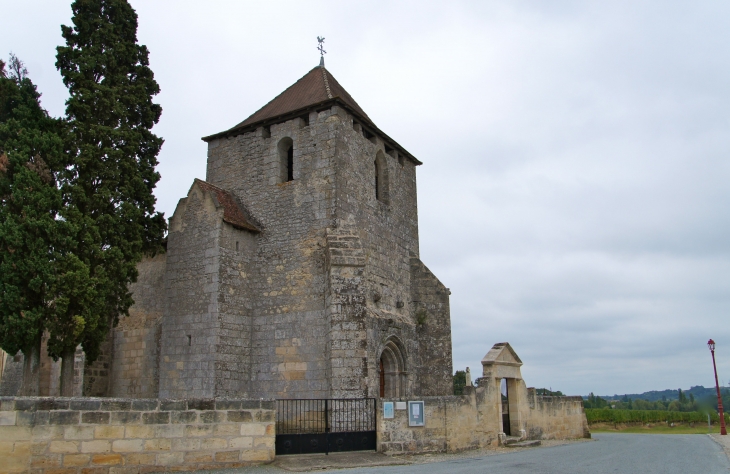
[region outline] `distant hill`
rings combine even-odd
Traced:
[[[669,400],[678,400],[678,390],[666,389],[668,390],[656,391],[650,391],[638,394],[626,394],[602,395],[601,398],[608,400],[620,400],[626,397],[633,400],[637,399],[641,399],[649,401],[656,401],[664,399]],[[694,386],[687,390],[683,390],[683,392],[688,398],[691,393],[697,401],[707,397],[716,396],[716,391],[715,387]],[[721,387],[722,390],[729,387]],[[588,398],[586,395],[584,398]]]

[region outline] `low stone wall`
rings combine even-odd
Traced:
[[[273,461],[275,437],[275,405],[273,400],[216,399],[161,400],[156,399],[0,397],[0,473],[32,472],[39,474],[112,474],[228,468]]]
[[[529,415],[526,421],[525,427],[528,439],[555,439],[590,438],[590,432],[583,407],[583,399],[579,396],[568,396],[560,397],[535,395],[534,389],[528,389]]]
[[[393,419],[383,419],[382,400],[378,409],[378,451],[389,454],[444,452],[455,452],[489,446],[497,446],[499,442],[498,433],[500,427],[481,419],[474,395],[458,396],[424,397],[417,399],[424,402],[425,418],[425,427],[409,427],[407,410],[395,410]]]
[[[465,396],[422,397],[417,399],[424,401],[425,427],[409,427],[407,410],[395,410],[393,419],[383,419],[383,402],[397,400],[380,400],[377,413],[378,439],[378,451],[390,454],[440,452],[456,452],[464,450],[498,446],[502,441],[503,431],[499,385],[482,380],[483,387],[465,387]],[[536,397],[534,389],[523,389],[520,384],[515,384],[517,393],[510,405],[512,435],[528,439],[570,439],[590,437],[581,397]]]

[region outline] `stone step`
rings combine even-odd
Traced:
[[[521,439],[520,437],[516,437],[506,436],[504,441],[504,445],[507,445],[516,443],[521,441]]]
[[[526,441],[521,441],[513,442],[509,443],[505,442],[505,447],[515,448],[526,447],[534,447],[542,445],[540,440],[524,440]]]

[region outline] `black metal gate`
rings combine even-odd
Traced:
[[[276,455],[338,452],[343,451],[376,450],[376,405],[374,397],[361,399],[299,399],[277,400],[277,410],[275,450]]]

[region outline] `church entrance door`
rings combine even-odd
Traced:
[[[381,398],[401,398],[407,396],[407,380],[406,361],[400,340],[394,337],[388,339],[383,348],[381,354],[379,361],[379,394]]]
[[[376,404],[374,398],[362,398],[360,399],[289,399],[276,401],[277,409],[275,447],[275,455],[323,453],[346,451],[376,450]]]

